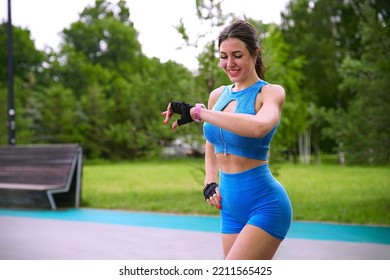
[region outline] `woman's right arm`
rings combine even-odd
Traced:
[[[214,150],[214,146],[209,142],[206,139],[205,148],[205,185],[212,182],[217,182],[218,176],[218,172],[219,168],[217,158]],[[208,109],[211,111],[214,106],[216,102],[221,94],[224,88],[223,86],[212,91],[210,94],[208,102]]]
[[[215,154],[214,147],[210,142],[206,140],[205,153],[205,185],[212,182],[216,182],[217,184],[218,176],[218,171],[219,169],[217,157]],[[222,92],[225,87],[223,86],[212,91],[210,94],[207,106],[209,110],[212,110],[214,106]]]
[[[219,183],[217,182],[218,178],[219,166],[217,158],[215,152],[214,147],[211,143],[206,140],[205,147],[205,185],[214,182]],[[223,87],[218,88],[211,92],[209,97],[208,104],[208,109],[211,111],[223,90],[225,88]],[[221,209],[219,188],[217,188],[216,193],[213,198],[207,199],[208,204],[216,207],[219,209]]]
[[[214,149],[213,145],[207,141],[206,140],[205,147],[205,185],[206,185],[212,182],[217,182],[218,176],[218,169],[219,171],[218,163]]]

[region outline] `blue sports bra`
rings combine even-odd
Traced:
[[[216,153],[232,154],[248,158],[267,161],[270,147],[270,143],[275,133],[279,123],[263,137],[259,138],[240,136],[206,122],[204,124],[203,130],[205,138],[213,145]],[[222,111],[231,101],[235,100],[238,102],[234,113],[243,113],[255,115],[255,102],[257,97],[263,86],[268,84],[267,82],[260,80],[244,90],[236,92],[232,92],[233,85],[226,86],[217,101],[212,110],[217,111]]]

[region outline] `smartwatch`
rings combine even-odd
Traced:
[[[195,106],[194,116],[194,120],[197,122],[202,122],[200,115],[201,108],[205,108],[205,105],[200,103],[197,103]]]

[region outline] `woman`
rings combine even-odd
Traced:
[[[207,110],[201,103],[194,106],[181,102],[170,102],[166,111],[161,113],[166,116],[163,124],[167,124],[174,113],[180,114],[181,118],[173,123],[172,130],[180,125],[194,121],[204,121],[204,135],[206,139],[205,154],[205,184],[204,193],[207,203],[221,210],[221,224],[222,240],[225,259],[272,259],[281,242],[285,237],[290,226],[292,217],[292,211],[289,198],[284,188],[271,174],[268,164],[268,154],[271,141],[279,124],[286,93],[281,86],[269,84],[264,81],[264,70],[258,38],[255,28],[247,22],[240,20],[226,27],[219,36],[220,65],[233,84],[215,89],[210,93]]]

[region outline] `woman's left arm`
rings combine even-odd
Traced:
[[[241,114],[217,111],[213,111],[205,109],[201,109],[200,115],[202,120],[205,121],[241,136],[252,137],[256,138],[265,136],[280,120],[282,109],[285,99],[285,92],[282,86],[276,85],[270,85],[263,86],[261,93],[262,97],[262,104],[260,109],[256,115]]]

